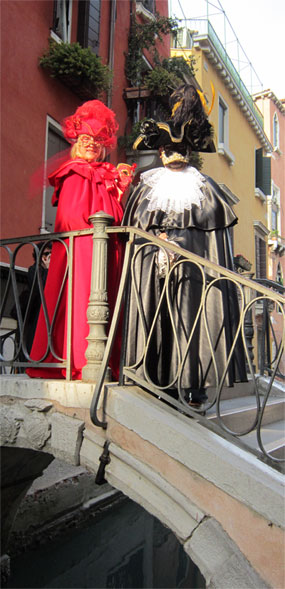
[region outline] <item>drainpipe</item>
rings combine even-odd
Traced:
[[[108,62],[109,68],[113,70],[114,64],[114,37],[115,31],[116,9],[116,0],[111,0],[110,21],[110,25],[109,48],[109,60]],[[112,104],[112,86],[111,84],[109,91],[108,89],[107,101],[107,105],[110,109],[111,108]]]

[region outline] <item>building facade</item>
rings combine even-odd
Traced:
[[[87,99],[97,98],[96,94],[83,94],[81,88],[70,86],[70,81],[49,76],[49,71],[40,67],[39,60],[47,50],[51,39],[58,43],[79,43],[84,48],[89,47],[94,54],[100,57],[102,64],[109,66],[113,73],[111,88],[99,96],[116,114],[119,125],[118,137],[124,134],[128,119],[128,110],[123,91],[128,84],[125,75],[125,55],[128,49],[128,37],[131,19],[135,18],[142,22],[147,18],[154,18],[154,10],[164,16],[168,16],[168,0],[162,0],[137,2],[133,0],[47,0],[41,3],[37,0],[25,1],[14,0],[1,3],[2,25],[2,68],[5,73],[5,82],[2,86],[2,226],[2,237],[33,235],[52,231],[56,211],[50,206],[51,189],[43,187],[39,171],[33,197],[29,198],[29,182],[35,171],[43,169],[43,163],[60,150],[68,147],[61,133],[60,122]],[[110,155],[110,161],[115,164],[125,159],[125,151],[117,149]],[[31,260],[24,254],[17,259],[24,268]],[[169,55],[170,40],[166,39],[161,51]]]
[[[264,118],[264,125],[266,133],[272,144],[273,150],[271,161],[271,190],[267,197],[267,222],[269,231],[268,246],[268,279],[284,287],[285,269],[285,165],[284,157],[285,151],[285,100],[279,100],[272,91],[268,90],[254,96],[255,102]],[[277,340],[278,342],[282,336],[282,320],[281,309],[277,307],[271,312],[272,320]],[[283,357],[280,368],[282,374],[285,375],[285,360]],[[273,343],[273,356],[276,349],[275,341]]]
[[[215,154],[203,154],[203,172],[213,177],[223,190],[227,198],[237,214],[239,221],[233,232],[233,247],[235,255],[241,255],[251,263],[251,271],[258,277],[266,277],[267,269],[266,248],[268,231],[267,222],[266,196],[270,191],[270,167],[272,147],[265,133],[262,115],[255,106],[252,99],[227,56],[209,21],[206,21],[201,28],[203,32],[186,30],[174,44],[170,54],[174,56],[182,55],[187,59],[191,56],[195,58],[196,79],[205,96],[206,108],[210,109],[213,100],[212,110],[209,115],[209,119],[213,125],[215,134],[214,139],[217,150]]]

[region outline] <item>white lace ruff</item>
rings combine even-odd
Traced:
[[[185,210],[191,210],[193,203],[201,209],[201,202],[205,197],[201,189],[205,181],[204,177],[200,173],[196,168],[188,167],[180,171],[172,171],[166,168],[158,168],[146,171],[140,175],[145,184],[151,188],[146,198],[150,201],[146,210],[150,211],[161,210],[168,214],[169,212],[181,213]]]

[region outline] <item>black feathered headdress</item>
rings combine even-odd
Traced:
[[[139,135],[133,145],[133,149],[137,150],[158,149],[162,146],[169,145],[173,145],[173,149],[179,145],[184,145],[193,151],[200,152],[214,152],[216,151],[212,136],[213,136],[213,127],[209,122],[198,93],[194,86],[190,85],[183,85],[173,92],[170,98],[170,106],[172,110],[172,115],[170,120],[165,122],[157,122],[152,119],[147,120],[142,123]]]

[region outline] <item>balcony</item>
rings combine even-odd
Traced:
[[[205,54],[208,60],[214,67],[222,78],[229,91],[243,112],[249,122],[259,137],[267,152],[272,152],[272,147],[264,132],[264,126],[263,117],[255,105],[251,95],[258,90],[262,85],[251,63],[247,57],[225,14],[220,11],[218,7],[214,7],[218,10],[207,18],[192,18],[183,20],[184,25],[191,34],[191,46],[202,50]],[[223,39],[224,35],[224,43],[222,42],[213,25],[213,21]],[[221,26],[220,15],[223,19],[223,26]],[[183,51],[191,48],[190,47],[183,47]]]

